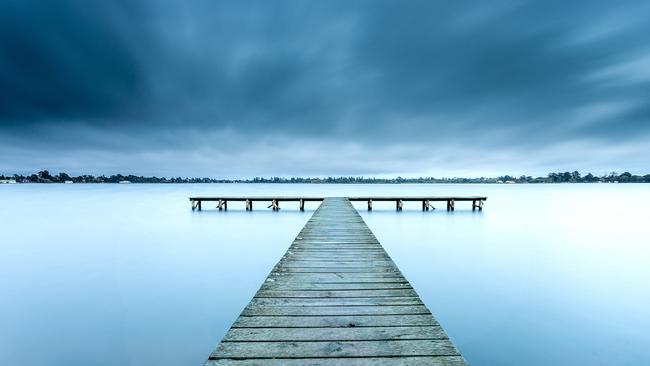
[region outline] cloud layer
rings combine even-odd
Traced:
[[[542,173],[557,169],[649,171],[650,138],[650,25],[650,4],[644,1],[571,1],[504,1],[494,5],[480,2],[385,1],[271,2],[206,1],[116,1],[97,3],[78,1],[49,2],[8,0],[0,5],[0,170],[9,172],[48,168],[73,172],[227,176],[360,174],[371,175],[485,175],[503,173]]]

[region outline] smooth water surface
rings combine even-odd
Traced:
[[[650,244],[647,211],[650,207],[650,185],[581,184],[551,185],[290,185],[286,184],[120,185],[65,185],[25,184],[0,186],[0,365],[201,365],[313,212],[314,204],[305,212],[297,211],[297,203],[283,203],[279,214],[257,204],[254,212],[244,212],[242,204],[230,204],[227,213],[211,209],[192,213],[187,197],[191,195],[291,195],[320,196],[382,195],[488,195],[484,212],[471,212],[470,203],[457,203],[456,212],[446,212],[442,202],[434,212],[420,212],[420,203],[407,203],[403,212],[394,212],[394,203],[375,204],[375,211],[367,212],[363,203],[355,206],[471,365],[645,365],[650,359]]]

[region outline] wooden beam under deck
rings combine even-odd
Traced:
[[[364,196],[360,197],[346,197],[350,201],[360,201],[367,202],[367,207],[370,212],[373,208],[373,201],[382,202],[394,201],[396,204],[396,211],[403,211],[404,202],[413,202],[418,201],[422,202],[422,210],[427,211],[435,209],[432,202],[446,202],[448,211],[455,211],[455,202],[471,202],[473,211],[477,210],[482,211],[484,203],[488,197],[480,196],[386,196]],[[202,208],[201,202],[217,202],[217,208],[220,210],[227,210],[227,201],[245,202],[245,207],[247,211],[253,211],[253,202],[268,202],[271,204],[267,207],[275,211],[280,211],[280,202],[298,202],[300,211],[304,211],[306,202],[316,202],[323,201],[326,197],[278,197],[274,196],[254,197],[224,196],[226,197],[190,197],[189,199],[192,205],[192,210],[198,209],[200,211]]]

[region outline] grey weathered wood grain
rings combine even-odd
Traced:
[[[254,305],[246,308],[242,313],[243,316],[289,316],[294,315],[315,316],[319,315],[324,316],[359,315],[393,315],[408,314],[415,315],[430,314],[429,310],[423,305],[395,306],[376,306],[372,305],[364,306],[314,306],[305,308],[304,306],[292,306],[274,307]]]
[[[445,333],[440,326],[432,326],[428,327],[379,327],[333,328],[231,328],[222,341],[267,341],[271,339],[275,341],[345,341],[392,340],[409,339],[413,340],[420,339],[448,339]]]
[[[350,315],[348,316],[276,316],[272,317],[260,316],[241,316],[234,322],[233,327],[284,327],[288,328],[297,327],[378,327],[401,326],[430,326],[439,325],[431,315],[390,315],[370,316],[360,315],[358,316]]]
[[[281,272],[308,273],[394,273],[398,272],[395,269],[388,267],[369,268],[357,267],[348,267],[344,268],[340,267],[287,267],[289,268],[283,267],[276,270]]]
[[[298,365],[346,366],[431,365],[460,366],[467,365],[443,330],[347,199],[328,199],[318,208],[273,270],[207,361],[207,366]]]
[[[440,339],[436,340],[397,340],[369,341],[321,341],[299,342],[221,342],[210,358],[298,358],[323,357],[374,357],[419,356],[449,356],[458,355],[457,351],[448,339]]]
[[[204,366],[466,366],[467,364],[461,356],[437,356],[415,357],[404,356],[402,357],[386,357],[380,358],[376,357],[352,358],[312,358],[288,359],[284,358],[268,359],[245,359],[241,360],[229,359],[224,359],[208,360]]]
[[[276,276],[270,276],[264,284],[282,283],[289,284],[305,283],[310,284],[320,284],[335,283],[339,284],[348,283],[408,283],[405,278],[396,272],[386,273],[380,273],[380,276],[361,276],[357,273],[331,272],[329,273],[276,273]]]
[[[395,289],[411,289],[410,283],[400,282],[378,282],[346,283],[320,283],[297,281],[279,281],[277,282],[268,282],[263,285],[263,288],[267,290],[279,290],[302,291],[327,290],[363,290],[376,289],[380,290]]]
[[[386,260],[390,258],[384,254],[365,254],[362,256],[358,254],[350,254],[343,252],[339,252],[337,253],[326,253],[322,254],[308,253],[294,253],[288,254],[283,258],[284,260],[307,261],[312,261],[316,262],[323,261],[332,261],[333,255],[336,257],[336,261],[345,262],[372,262],[376,260]]]
[[[411,289],[376,290],[351,290],[329,291],[322,290],[308,291],[297,291],[275,290],[271,290],[261,289],[256,296],[259,297],[326,297],[330,298],[335,297],[392,297],[417,296],[416,292]]]
[[[251,300],[251,304],[269,306],[300,306],[304,307],[315,306],[364,306],[368,305],[383,306],[412,305],[419,305],[423,302],[417,297],[384,297],[382,298],[255,298]]]
[[[292,267],[290,268],[284,268],[278,269],[278,271],[288,273],[393,273],[397,272],[389,268],[376,268],[372,269],[356,268],[349,268],[327,267],[314,268],[304,267]]]

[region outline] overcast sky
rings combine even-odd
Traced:
[[[208,176],[212,177],[361,175],[370,176],[491,176],[509,173],[539,175],[558,170],[577,170],[602,174],[613,170],[650,173],[650,1],[577,1],[275,1],[77,1],[3,0],[0,4],[0,173],[28,172],[43,169],[73,173]]]

